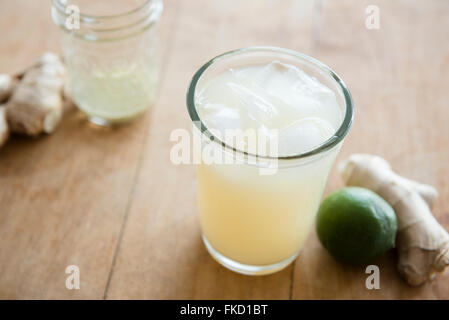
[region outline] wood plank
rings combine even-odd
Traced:
[[[14,1],[0,0],[1,12],[0,10],[2,33],[2,40],[0,43],[0,72],[5,73],[14,73],[21,71],[35,61],[36,57],[40,55],[43,51],[48,50],[56,52],[60,52],[59,45],[59,30],[54,25],[51,20],[50,13],[50,2],[41,0],[32,2],[24,0]]]
[[[170,162],[169,155],[171,144],[167,141],[172,129],[191,127],[185,104],[185,94],[190,79],[200,66],[215,55],[228,50],[258,44],[270,44],[306,51],[310,48],[313,1],[300,3],[266,0],[234,1],[207,1],[183,2],[177,18],[175,39],[167,74],[170,80],[164,83],[159,102],[155,110],[143,161],[126,227],[114,269],[107,297],[112,299],[129,298],[181,299],[186,298],[289,299],[292,267],[273,275],[262,277],[251,277],[239,275],[223,268],[210,257],[201,241],[197,215],[195,170],[193,166],[175,166]]]
[[[2,248],[0,252],[0,298],[24,299],[53,298],[101,299],[104,295],[125,214],[129,203],[148,126],[150,122],[150,114],[129,126],[113,130],[101,129],[88,124],[85,118],[73,109],[66,116],[58,131],[52,135],[33,139],[14,137],[0,152],[0,233],[2,237]],[[2,71],[12,72],[23,69],[45,50],[56,50],[59,43],[59,31],[50,18],[49,1],[1,1],[0,30],[10,30],[3,34],[0,46],[0,67]],[[66,277],[65,268],[72,263],[80,268],[80,290],[68,290],[65,286]],[[170,27],[176,4],[169,3],[163,24],[163,53],[167,54],[171,31]]]
[[[322,1],[319,10],[320,21],[314,40],[314,56],[331,66],[347,83],[352,93],[356,108],[355,122],[337,160],[344,159],[354,152],[364,152],[378,154],[389,160],[397,171],[406,176],[436,186],[441,194],[433,212],[440,222],[449,230],[449,213],[447,206],[449,198],[448,169],[449,149],[449,130],[447,123],[449,116],[449,102],[447,98],[447,90],[449,82],[449,45],[448,41],[449,19],[449,2],[437,0],[423,2],[417,1]],[[338,299],[449,299],[449,274],[440,275],[433,283],[414,289],[400,279],[395,267],[396,258],[393,252],[377,261],[381,274],[381,290],[369,290],[365,289],[365,267],[348,267],[335,262],[320,245],[314,233],[295,264],[293,299],[315,298]],[[380,10],[380,30],[365,29],[365,9],[367,5],[377,5]],[[343,186],[334,167],[328,183],[327,192]]]

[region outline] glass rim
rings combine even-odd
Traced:
[[[120,18],[129,15],[131,15],[138,12],[150,4],[150,3],[156,1],[154,0],[146,0],[141,4],[132,9],[122,12],[122,13],[106,15],[95,15],[82,13],[82,11],[79,12],[80,17],[94,20],[107,19]],[[67,7],[67,3],[63,3],[66,1],[64,0],[52,0],[52,2],[55,6],[61,13],[65,14],[65,10]]]
[[[219,55],[210,60],[198,69],[192,78],[187,93],[186,100],[188,112],[191,119],[201,133],[207,136],[211,142],[217,142],[227,150],[247,156],[270,160],[296,160],[310,157],[331,149],[344,139],[352,125],[354,114],[354,109],[352,97],[346,85],[343,81],[333,70],[323,63],[316,59],[302,53],[293,50],[269,46],[250,46],[252,47],[241,48],[229,51]],[[196,109],[195,100],[195,92],[198,82],[205,71],[215,62],[220,61],[237,54],[252,52],[265,52],[270,52],[281,53],[302,59],[312,64],[328,74],[336,82],[343,93],[346,106],[344,118],[339,127],[331,137],[313,149],[309,151],[293,155],[281,156],[276,157],[260,155],[241,150],[227,144],[214,136],[202,121]]]

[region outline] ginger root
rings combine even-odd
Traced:
[[[340,164],[339,169],[346,185],[365,187],[377,193],[387,201],[395,210],[398,220],[398,231],[396,245],[398,253],[398,269],[402,277],[411,285],[420,285],[434,278],[436,272],[442,272],[449,264],[449,234],[437,221],[432,214],[430,209],[438,194],[434,187],[406,179],[393,172],[388,162],[380,157],[367,154],[355,154]]]
[[[54,131],[61,119],[63,111],[63,90],[65,82],[65,67],[57,55],[50,53],[46,53],[39,59],[37,63],[25,72],[13,92],[9,100],[6,105],[7,116],[11,132],[23,133],[32,136],[36,136],[43,132],[50,133]]]
[[[10,96],[13,90],[16,83],[16,79],[7,74],[0,74],[0,103],[2,103],[7,100]]]
[[[9,128],[6,117],[6,108],[2,105],[0,105],[0,147],[4,145],[5,144],[9,137]]]

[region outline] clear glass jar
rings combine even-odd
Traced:
[[[159,63],[157,25],[163,9],[162,0],[151,0],[117,1],[99,0],[95,1],[83,0],[52,0],[52,19],[62,30],[62,46],[64,58],[67,65],[69,77],[69,91],[75,103],[88,117],[90,121],[100,125],[109,125],[127,122],[136,118],[144,113],[154,102],[157,91],[159,79]]]

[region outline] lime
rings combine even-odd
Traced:
[[[393,208],[383,199],[378,195],[370,190],[364,188],[354,187],[348,187],[339,190],[331,194],[324,199],[318,211],[316,228],[318,236],[322,244],[336,260],[344,263],[353,264],[368,264],[394,246],[397,229],[397,219]]]

